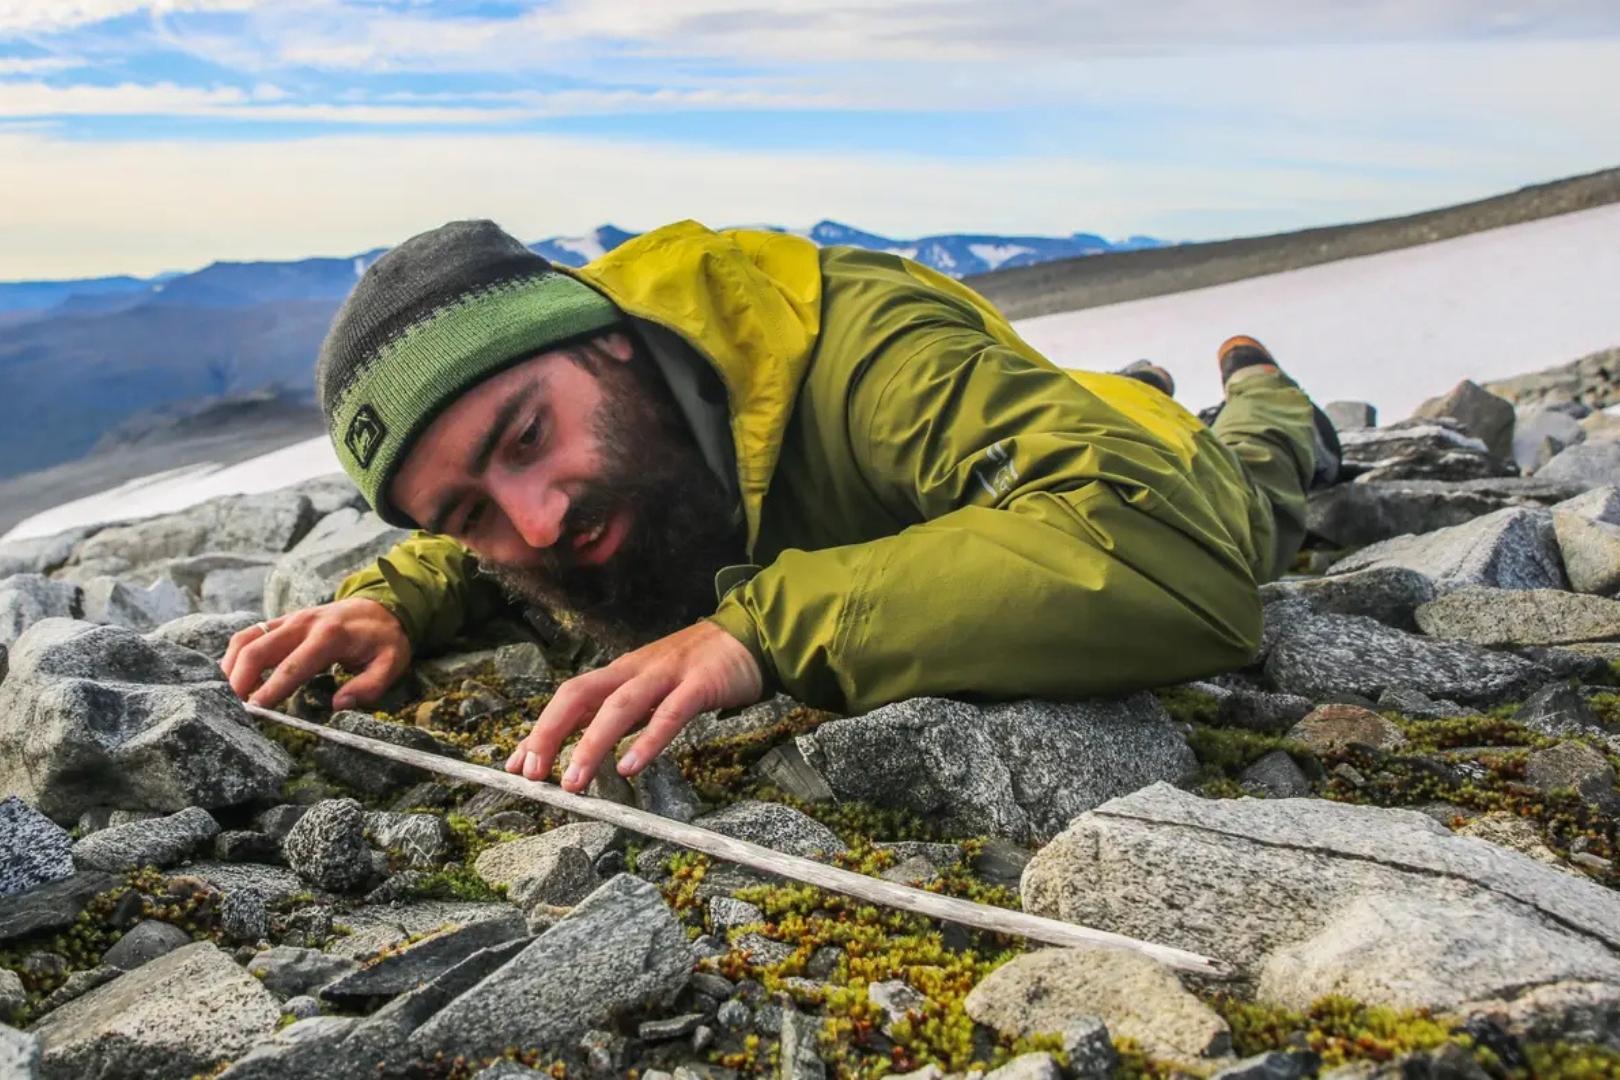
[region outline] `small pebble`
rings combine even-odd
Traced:
[[[721,1026],[731,1031],[739,1031],[748,1026],[752,1018],[752,1013],[748,1006],[741,1001],[733,999],[722,1003],[717,1010],[716,1019]]]
[[[283,1015],[289,1015],[298,1020],[307,1019],[321,1014],[321,1007],[319,1002],[313,997],[306,995],[299,995],[287,999],[282,1005],[281,1011]]]

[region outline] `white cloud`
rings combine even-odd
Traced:
[[[0,77],[29,76],[45,75],[85,66],[86,61],[68,57],[47,56],[43,57],[0,57]]]
[[[267,0],[0,0],[0,34],[51,33],[144,12],[156,15],[184,12],[245,11]]]

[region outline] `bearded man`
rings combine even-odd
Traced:
[[[1169,375],[1149,364],[1119,375],[1062,370],[1032,350],[987,301],[960,283],[899,257],[760,231],[715,232],[686,221],[640,236],[578,271],[551,265],[488,221],[455,222],[408,240],[369,267],[335,319],[317,363],[318,394],[342,465],[383,520],[421,530],[339,588],[336,600],[236,634],[222,665],[237,694],[270,705],[334,663],[356,673],[333,701],[338,708],[374,701],[412,662],[513,601],[574,612],[588,631],[627,650],[609,664],[564,682],[506,765],[532,780],[547,777],[566,738],[584,727],[562,786],[578,793],[625,735],[642,728],[617,770],[635,775],[700,711],[749,704],[778,689],[808,704],[854,713],[912,695],[1082,697],[1168,684],[1244,665],[1257,650],[1262,620],[1257,587],[1286,568],[1304,538],[1305,489],[1337,467],[1330,427],[1256,340],[1233,337],[1218,350],[1227,403],[1209,427],[1172,401]]]

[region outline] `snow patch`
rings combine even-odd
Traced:
[[[589,236],[583,237],[574,237],[556,238],[551,242],[557,247],[574,253],[582,257],[587,263],[603,255],[606,250],[598,235],[593,233]]]
[[[1024,245],[1007,244],[973,243],[968,245],[969,251],[976,257],[982,260],[993,270],[1009,259],[1022,254],[1032,253],[1033,249]]]

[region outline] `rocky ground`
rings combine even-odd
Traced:
[[[771,879],[477,786],[458,785],[248,718],[214,664],[233,630],[325,597],[337,580],[396,541],[339,478],[201,506],[176,515],[0,548],[0,1019],[0,1076],[57,1078],[556,1077],[990,1075],[997,1078],[1620,1077],[1620,788],[1620,423],[1540,384],[1521,407],[1467,383],[1409,420],[1377,429],[1366,406],[1335,404],[1353,479],[1312,498],[1313,542],[1294,577],[1267,587],[1265,647],[1248,670],[1117,700],[976,705],[922,698],[842,719],[782,699],[694,722],[671,753],[631,785],[604,772],[594,793],[779,849],[949,894],[1096,926],[1222,958],[1231,979],[1186,978],[1132,952],[1037,948]],[[598,658],[554,623],[513,621],[427,660],[373,713],[330,712],[337,672],[300,693],[286,708],[334,727],[479,763],[500,763],[560,681]]]

